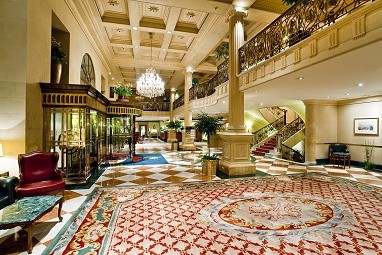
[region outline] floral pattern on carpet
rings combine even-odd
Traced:
[[[48,248],[45,254],[269,254],[381,254],[382,246],[382,189],[322,174],[310,173],[293,175],[232,179],[206,182],[126,187],[97,188],[83,205],[71,223]]]

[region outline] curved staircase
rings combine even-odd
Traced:
[[[268,140],[262,145],[258,147],[254,150],[253,149],[252,154],[259,156],[265,156],[265,154],[270,152],[272,150],[277,146],[277,141],[276,137],[273,137]]]

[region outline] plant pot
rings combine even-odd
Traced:
[[[118,101],[129,102],[129,100],[127,96],[119,95],[118,96],[118,100],[117,98]]]
[[[203,160],[202,165],[202,174],[205,175],[216,175],[217,170],[219,162],[218,158],[217,160]]]
[[[58,84],[60,82],[62,71],[62,63],[58,62],[52,62],[51,65],[51,83]]]

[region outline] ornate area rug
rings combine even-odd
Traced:
[[[344,179],[316,173],[301,174],[253,178],[231,179],[211,182],[107,188],[97,188],[89,197],[71,223],[58,236],[44,254],[273,254],[382,254],[382,189]]]

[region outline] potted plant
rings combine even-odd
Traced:
[[[175,131],[176,132],[176,136],[177,142],[182,141],[182,133],[180,132],[182,128],[182,122],[179,120],[173,120],[175,121],[171,121],[167,124],[167,128]]]
[[[215,54],[216,59],[219,60],[222,58],[223,58],[227,59],[229,56],[229,43],[227,42],[223,42],[223,43],[219,45],[216,49]]]
[[[365,142],[365,158],[366,158],[364,162],[364,169],[367,170],[372,170],[374,166],[374,165],[371,161],[371,159],[373,155],[373,149],[374,145],[373,143],[369,141],[370,142]]]
[[[57,41],[54,37],[52,37],[51,42],[51,82],[54,83],[59,83],[60,81],[62,70],[62,63],[65,63],[65,60],[67,56],[65,52],[62,49],[61,43]]]
[[[117,84],[117,86],[113,88],[113,92],[118,95],[118,100],[123,101],[128,101],[128,97],[129,97],[133,94],[132,90],[132,86],[129,82],[129,84]]]
[[[222,125],[221,120],[220,122],[221,119],[217,117],[210,116],[206,113],[202,113],[200,114],[199,114],[198,118],[194,125],[195,131],[199,132],[207,136],[207,138],[208,154],[204,155],[202,158],[202,172],[203,174],[207,174],[216,175],[216,171],[218,164],[218,157],[215,155],[211,155],[210,141],[210,137],[213,135],[217,134],[217,132]]]

